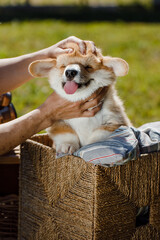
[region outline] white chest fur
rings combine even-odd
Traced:
[[[131,124],[128,118],[125,113],[122,102],[121,101],[115,92],[109,99],[106,95],[106,97],[105,101],[104,101],[102,109],[93,117],[89,118],[79,118],[66,120],[66,124],[67,123],[74,129],[78,136],[80,141],[81,146],[83,146],[87,144],[101,140],[105,140],[111,133],[111,132],[107,130],[103,131],[103,127],[110,126],[127,125],[131,125]],[[116,110],[113,109],[115,108]],[[98,131],[96,130],[99,129]]]
[[[78,136],[80,141],[80,143],[82,146],[90,143],[95,130],[100,127],[104,125],[110,124],[111,118],[113,123],[114,120],[115,122],[113,115],[114,115],[107,107],[107,103],[104,103],[103,107],[94,117],[86,118],[79,118],[71,119],[64,121],[67,123],[74,129]],[[107,133],[106,136],[108,135]]]
[[[74,129],[78,136],[80,141],[81,146],[85,145],[89,143],[89,136],[91,136],[94,130],[95,129],[100,126],[100,124],[102,121],[102,115],[101,117],[99,113],[94,117],[88,118],[79,118],[67,120],[64,122],[66,122]]]

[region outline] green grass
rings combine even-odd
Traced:
[[[100,47],[105,55],[109,55],[123,58],[130,64],[130,70],[128,75],[117,80],[117,89],[120,96],[123,100],[126,108],[126,111],[131,120],[136,127],[144,123],[154,121],[160,120],[160,35],[160,24],[141,24],[135,23],[129,24],[120,22],[114,23],[107,23],[103,22],[99,23],[70,23],[59,21],[45,20],[47,21],[15,22],[0,24],[0,30],[1,34],[0,41],[0,58],[12,57],[31,52],[47,47],[68,36],[73,35],[83,39],[88,39],[94,41],[98,47]],[[46,79],[33,79],[28,83],[13,91],[13,101],[19,116],[39,106],[47,97],[52,92]]]

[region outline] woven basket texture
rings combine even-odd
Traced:
[[[19,240],[96,240],[149,240],[160,239],[160,152],[144,155],[135,161],[131,161],[124,165],[111,168],[106,168],[87,163],[83,159],[72,156],[67,156],[57,159],[55,157],[55,150],[51,148],[52,142],[45,133],[41,135],[37,135],[23,144],[21,150],[22,158],[21,156],[20,185],[20,203],[19,226]],[[149,217],[149,223],[143,226],[136,227],[136,217],[137,209],[144,206],[149,206],[150,210]]]
[[[18,200],[19,200],[17,195],[15,195],[11,194],[13,195],[9,195],[2,197],[0,197],[0,240],[5,240],[9,239],[16,240],[18,236],[17,237],[18,229]]]

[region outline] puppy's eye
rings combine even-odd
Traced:
[[[88,65],[84,67],[86,68],[85,69],[88,71],[89,71],[93,69],[92,66]]]

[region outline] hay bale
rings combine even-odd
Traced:
[[[160,238],[151,238],[156,236],[160,236],[160,218],[156,208],[160,209],[159,193],[160,177],[160,153],[156,153],[143,156],[135,161],[130,162],[125,165],[111,168],[106,168],[87,163],[82,159],[72,156],[67,156],[59,159],[55,159],[55,151],[51,147],[52,143],[47,135],[37,135],[32,139],[27,141],[22,145],[20,179],[20,202],[19,225],[19,239],[32,240],[56,240],[60,239],[67,240],[86,240],[96,239],[94,240],[117,239],[123,240],[132,239],[142,239],[139,230],[141,228],[136,228],[136,218],[137,208],[145,206],[150,206],[150,219],[149,224],[144,227],[142,233],[143,239],[147,239],[149,235],[151,240]]]

